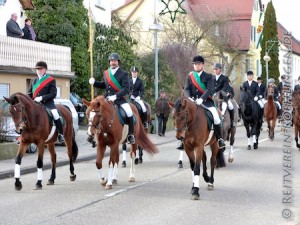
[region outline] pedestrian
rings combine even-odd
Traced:
[[[169,101],[164,90],[161,90],[160,92],[160,96],[156,101],[155,106],[155,110],[158,120],[158,135],[161,136],[165,136],[166,127],[168,119],[170,112],[170,107],[168,101]]]
[[[221,114],[222,114],[223,118],[228,107],[228,111],[230,116],[231,124],[231,128],[235,127],[236,125],[234,121],[234,107],[229,96],[230,94],[229,80],[228,77],[222,74],[222,65],[219,63],[214,63],[213,68],[214,74],[215,76],[213,77],[214,83],[215,88],[214,93],[220,92],[219,97],[221,99],[223,99],[222,106]]]
[[[55,79],[51,76],[47,74],[47,66],[46,62],[42,61],[38,61],[35,66],[37,77],[33,78],[30,83],[29,88],[28,94],[30,98],[32,98],[35,102],[40,103],[46,107],[50,109],[53,116],[54,122],[58,131],[59,135],[58,136],[58,140],[59,144],[64,142],[63,131],[63,127],[59,116],[58,111],[54,103],[54,100],[57,95],[57,90],[56,83]]]
[[[14,14],[11,14],[11,19],[7,22],[6,27],[7,36],[12,37],[21,38],[25,35],[24,34],[17,22],[16,22],[18,17],[16,13],[12,13]]]
[[[130,98],[134,104],[139,104],[142,110],[141,115],[141,119],[143,124],[146,130],[148,127],[147,114],[147,110],[143,100],[144,94],[144,85],[143,80],[138,77],[138,73],[139,73],[138,67],[134,66],[131,69],[132,80],[131,78],[130,81],[130,91],[131,95]]]
[[[135,143],[134,131],[134,127],[133,112],[127,99],[126,98],[130,91],[129,88],[129,78],[128,73],[124,70],[120,68],[121,59],[118,53],[111,53],[108,59],[110,67],[105,71],[103,75],[103,80],[99,82],[92,78],[89,79],[89,83],[95,87],[106,90],[106,93],[104,95],[108,101],[114,102],[118,106],[122,107],[125,111],[127,116],[129,129],[127,138],[130,145]]]
[[[298,78],[298,84],[296,84],[294,88],[294,92],[300,92],[300,75]]]
[[[212,95],[214,92],[214,82],[211,74],[204,72],[204,57],[198,55],[193,58],[193,63],[194,71],[190,72],[186,79],[184,95],[190,98],[190,100],[194,100],[197,105],[202,105],[212,113],[214,122],[214,131],[216,138],[218,141],[219,150],[225,148],[225,143],[222,138],[221,127],[221,120],[218,113],[217,108],[216,108],[212,99]]]
[[[27,18],[26,20],[25,18],[25,25],[23,29],[22,30],[24,34],[25,35],[21,38],[31,40],[35,41],[36,39],[36,34],[32,26],[32,22],[31,19]]]

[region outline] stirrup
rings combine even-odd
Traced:
[[[218,143],[219,149],[222,149],[226,147],[224,140],[221,138],[219,140],[218,138]]]
[[[58,134],[58,142],[61,143],[65,142],[64,136],[62,134]]]
[[[145,129],[149,128],[148,127],[148,123],[146,122],[143,123]]]
[[[183,142],[181,140],[179,144],[178,142],[178,145],[176,149],[181,150],[185,149],[184,148]]]
[[[231,128],[232,128],[236,127],[236,123],[232,121],[231,124]]]
[[[127,139],[128,139],[129,144],[135,144],[135,138],[133,134],[129,134]]]

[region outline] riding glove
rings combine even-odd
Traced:
[[[188,98],[189,100],[193,102],[195,102],[193,98],[189,97]]]
[[[115,95],[111,95],[113,96],[109,96],[108,95],[107,100],[110,101],[114,102],[117,98],[117,96]]]
[[[258,97],[256,95],[254,98],[254,101],[257,101],[258,99]]]
[[[39,103],[40,102],[42,101],[42,96],[40,96],[35,98],[34,97],[34,101]]]
[[[140,96],[138,96],[134,99],[137,101],[139,101],[141,99]]]
[[[196,103],[197,105],[201,105],[203,103],[203,99],[202,98],[198,98],[197,100],[196,98]]]
[[[94,79],[93,77],[89,79],[89,84],[93,85],[95,82],[95,77]]]

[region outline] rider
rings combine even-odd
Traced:
[[[273,78],[269,78],[268,82],[268,86],[272,86],[274,89],[274,98],[273,98],[275,103],[278,105],[279,112],[279,116],[281,113],[281,106],[278,100],[279,94],[278,88],[276,87],[274,83],[275,83],[275,80]],[[266,90],[264,94],[264,100],[265,98],[264,102],[266,103],[268,95],[268,90]]]
[[[297,83],[294,87],[294,91],[300,92],[300,75],[298,78],[298,85]]]
[[[95,82],[95,78],[90,78],[89,83],[95,87],[107,90],[104,96],[108,99],[106,100],[113,102],[117,105],[122,107],[125,111],[128,119],[129,130],[128,135],[128,142],[131,144],[135,144],[134,129],[133,112],[125,96],[129,94],[129,77],[127,72],[119,67],[120,62],[121,60],[119,54],[115,53],[111,53],[108,59],[110,66],[108,70],[104,71],[103,80],[99,82]]]
[[[258,102],[259,105],[261,110],[261,114],[263,115],[264,108],[264,104],[262,100],[263,99],[259,99],[260,91],[259,87],[256,81],[253,80],[253,75],[254,75],[252,71],[248,71],[247,74],[247,81],[244,82],[242,87],[243,87],[244,90],[249,91],[250,91],[252,98],[253,96],[254,101]]]
[[[279,97],[282,92],[284,85],[286,77],[287,76],[283,75],[279,78],[281,78],[281,80],[278,84],[277,87],[279,95]]]
[[[204,65],[204,58],[199,55],[193,58],[193,62],[194,70],[187,76],[185,84],[184,95],[194,100],[197,105],[203,105],[203,107],[207,109],[212,113],[214,120],[214,127],[215,133],[218,143],[220,149],[225,148],[225,144],[222,138],[221,133],[221,120],[218,113],[211,96],[214,91],[214,83],[211,74],[206,73],[203,69]]]
[[[134,101],[141,106],[142,110],[142,114],[141,117],[143,124],[145,128],[148,128],[147,115],[147,110],[144,103],[142,99],[144,95],[144,84],[142,80],[138,77],[138,71],[139,73],[138,67],[135,66],[131,68],[131,71],[132,79],[130,79],[130,85],[131,97],[130,97],[132,101]]]
[[[263,78],[259,77],[258,76],[257,81],[259,88],[260,91],[259,98],[260,99],[264,98],[265,93],[266,89],[266,86],[263,82],[262,84],[262,79]]]
[[[57,128],[58,132],[58,142],[60,143],[64,143],[63,128],[61,121],[59,117],[58,111],[54,103],[54,98],[55,98],[57,94],[57,90],[56,83],[55,79],[46,73],[47,71],[47,66],[46,62],[42,61],[38,61],[35,66],[37,77],[32,79],[29,86],[28,96],[34,100],[34,101],[42,104],[51,110],[51,112],[53,116],[54,122]]]
[[[236,126],[234,122],[234,107],[229,96],[230,94],[229,82],[228,77],[222,74],[222,65],[219,63],[214,63],[213,69],[215,74],[215,75],[213,78],[213,79],[215,86],[215,94],[220,91],[220,99],[222,99],[224,100],[222,104],[222,115],[223,117],[225,113],[228,105],[228,110],[230,115],[231,125],[231,127],[235,127]]]

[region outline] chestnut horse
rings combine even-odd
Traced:
[[[48,181],[48,185],[53,185],[56,177],[56,159],[55,144],[58,134],[53,123],[49,121],[49,118],[44,106],[39,103],[34,102],[31,98],[24,94],[20,93],[16,93],[5,99],[10,105],[9,109],[16,128],[16,132],[21,134],[20,143],[15,161],[15,190],[22,190],[22,184],[20,180],[20,167],[22,158],[26,151],[30,143],[36,143],[38,150],[37,171],[38,169],[36,189],[42,189],[43,170],[43,158],[45,145],[47,145],[51,157],[52,169],[50,178]],[[69,157],[70,173],[70,180],[73,181],[77,178],[74,172],[74,168],[73,163],[76,159],[78,154],[78,148],[75,139],[72,117],[70,110],[64,106],[58,104],[57,108],[64,120],[64,134],[67,151]]]
[[[138,147],[138,155],[136,155],[135,162],[135,164],[142,164],[143,162],[143,157],[142,159],[143,153],[143,148],[139,146]],[[144,101],[143,101],[145,105],[147,112],[147,122],[149,127],[151,123],[151,108],[150,104]],[[141,107],[136,104],[139,104],[133,101],[135,100],[132,100],[132,102],[138,109],[140,119],[141,117],[142,119],[142,109],[139,109]],[[122,150],[125,151],[126,151],[127,147],[126,148],[126,143],[125,141],[122,145]],[[126,167],[126,162],[124,161],[122,165],[124,167]],[[146,132],[147,134],[148,132],[148,128],[144,128]]]
[[[277,108],[274,101],[274,88],[272,85],[268,85],[267,94],[267,101],[264,108],[264,116],[268,126],[268,131],[270,140],[272,141],[274,138],[274,130],[276,126],[276,121],[278,117]]]
[[[214,169],[216,165],[216,158],[219,151],[217,141],[214,135],[213,136],[208,127],[208,123],[207,118],[205,114],[205,110],[202,106],[198,106],[188,98],[183,96],[177,99],[175,103],[169,102],[170,106],[174,107],[172,114],[174,122],[176,133],[176,138],[183,141],[185,151],[189,159],[190,163],[190,167],[193,173],[193,184],[191,192],[193,200],[198,200],[200,196],[199,193],[199,185],[200,165],[202,160],[203,166],[203,177],[206,183],[208,183],[208,190],[212,190],[214,181]],[[207,158],[204,148],[206,145],[210,146],[212,153],[210,161],[211,165],[211,173],[208,177],[206,164]]]
[[[298,139],[300,136],[300,92],[296,91],[294,91],[292,95],[292,103],[294,111],[293,120],[294,129],[295,139],[296,145],[299,150],[300,150],[300,144],[298,143]]]
[[[105,189],[111,189],[113,184],[117,184],[117,169],[119,161],[119,144],[124,142],[128,132],[128,125],[124,126],[120,121],[116,106],[111,102],[106,100],[104,96],[98,96],[90,102],[84,99],[83,100],[84,104],[88,107],[87,112],[88,122],[88,136],[97,136],[97,149],[96,166],[98,170],[101,184],[105,185]],[[131,162],[129,182],[135,182],[135,173],[134,162],[136,154],[137,146],[140,146],[152,155],[158,152],[158,148],[150,140],[138,115],[137,109],[132,103],[131,105],[136,121],[134,131],[136,142],[135,144],[131,144],[130,154]],[[109,170],[108,179],[105,178],[102,168],[102,162],[107,145],[110,147]]]
[[[228,155],[228,163],[232,163],[234,159],[234,158],[233,154],[234,150],[233,146],[235,141],[236,127],[231,127],[231,121],[229,112],[227,107],[223,118],[222,135],[222,136],[224,140],[230,141],[230,147]],[[220,94],[218,91],[214,97],[214,101],[216,104],[219,110],[222,111],[222,104],[224,101],[224,100],[220,98]],[[238,114],[238,106],[235,100],[233,98],[232,101],[231,101],[234,107],[234,123],[237,124],[239,115]],[[223,154],[222,156],[219,157],[223,157]],[[218,153],[221,154],[221,152]],[[220,164],[222,163],[217,163]]]

